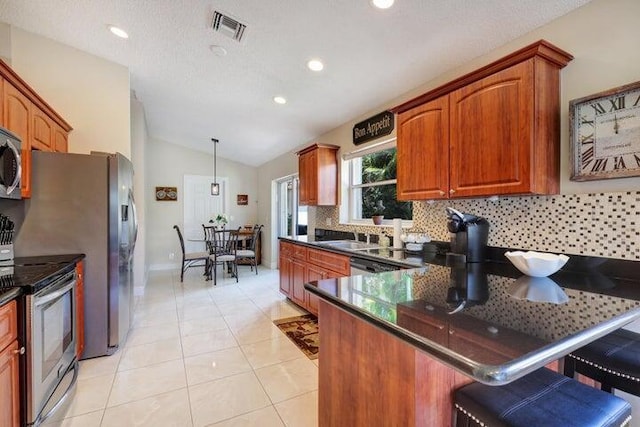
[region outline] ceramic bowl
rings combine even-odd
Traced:
[[[560,255],[530,251],[526,252],[518,251],[506,252],[505,255],[516,268],[526,275],[534,277],[546,277],[558,271],[568,261],[569,257],[565,255]]]

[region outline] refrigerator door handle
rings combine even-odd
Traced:
[[[137,211],[133,194],[133,190],[129,189],[129,200],[131,207],[132,212],[133,234],[131,241],[131,247],[129,255],[129,261],[133,258],[135,247],[137,241],[138,229],[138,222]]]

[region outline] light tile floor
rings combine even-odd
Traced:
[[[217,287],[205,281],[199,269],[189,269],[182,284],[176,272],[152,272],[143,296],[137,299],[133,326],[125,345],[115,355],[81,361],[77,392],[65,419],[48,423],[47,427],[151,426],[155,427],[246,426],[274,427],[279,426],[298,427],[317,426],[318,373],[317,360],[311,361],[273,324],[273,320],[305,313],[286,300],[278,290],[278,270],[261,269],[257,276],[246,267],[240,267],[239,284],[230,278],[218,279]]]

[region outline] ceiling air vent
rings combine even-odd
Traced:
[[[246,25],[241,23],[234,19],[220,12],[215,11],[213,15],[212,26],[213,30],[218,32],[239,42],[242,40],[246,26]]]

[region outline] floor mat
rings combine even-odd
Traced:
[[[314,359],[318,358],[319,346],[319,339],[317,318],[312,315],[303,315],[294,317],[275,320],[274,324],[288,336],[291,341],[310,359]]]

